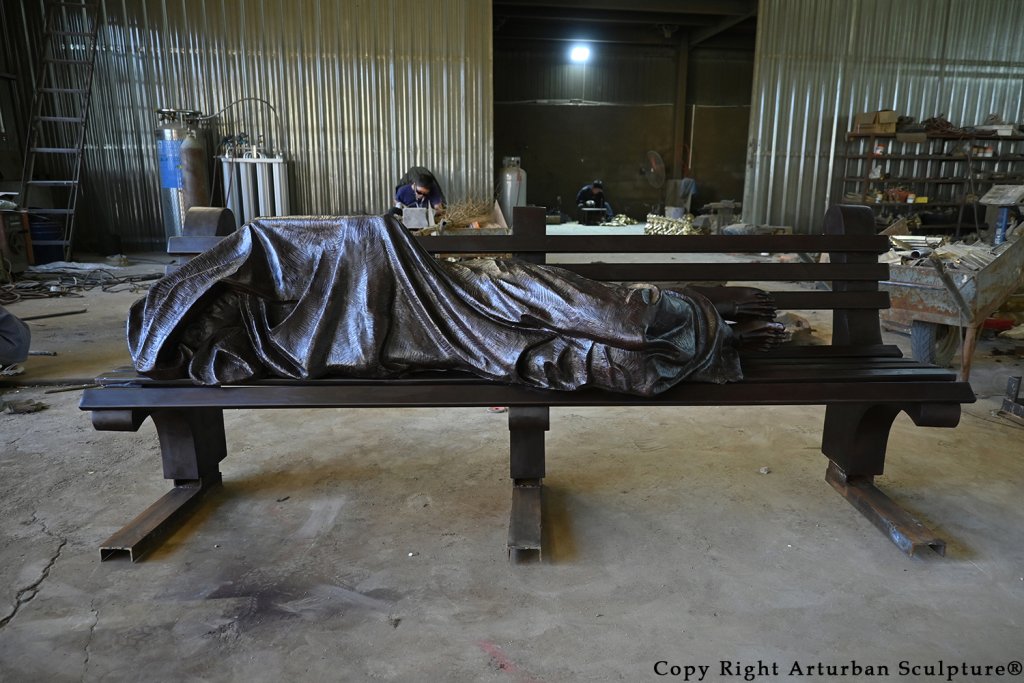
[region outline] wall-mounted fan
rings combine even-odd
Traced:
[[[640,170],[641,175],[645,177],[650,185],[655,188],[661,188],[665,182],[665,166],[662,157],[657,151],[651,150],[646,152],[644,163]]]

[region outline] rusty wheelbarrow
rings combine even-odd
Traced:
[[[890,280],[881,283],[882,288],[890,293],[891,308],[880,312],[885,328],[911,334],[912,354],[916,360],[947,366],[959,347],[961,354],[960,380],[969,380],[971,362],[982,326],[987,318],[1013,295],[1024,283],[1024,239],[1018,239],[993,250],[996,255],[988,264],[976,270],[948,268],[937,258],[930,259],[923,265],[890,265]]]

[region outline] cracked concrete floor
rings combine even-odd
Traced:
[[[971,380],[980,397],[955,430],[918,429],[902,416],[894,427],[882,488],[949,541],[947,557],[907,558],[824,482],[825,460],[818,450],[823,408],[552,410],[546,497],[545,559],[540,565],[509,565],[504,550],[509,502],[506,416],[481,410],[350,410],[229,412],[226,417],[230,455],[222,464],[225,484],[165,546],[140,563],[99,562],[98,544],[165,492],[154,431],[148,423],[137,433],[96,432],[77,407],[79,391],[46,392],[127,362],[120,328],[133,294],[96,292],[80,300],[23,301],[10,307],[19,316],[86,306],[90,313],[34,322],[35,348],[57,351],[58,356],[30,358],[23,386],[4,395],[47,403],[43,412],[0,416],[0,681],[237,681],[628,681],[660,679],[655,670],[707,666],[703,680],[744,680],[742,666],[764,664],[753,680],[791,680],[792,664],[889,666],[890,675],[871,680],[946,680],[900,673],[899,665],[935,666],[938,661],[996,666],[1020,659],[1024,598],[1024,529],[1021,427],[995,415],[1008,375],[1023,373],[1020,357],[994,354],[1010,343],[983,341]],[[858,680],[824,670],[800,680]]]

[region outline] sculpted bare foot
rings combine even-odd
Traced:
[[[720,315],[725,319],[733,321],[754,320],[772,320],[776,314],[776,306],[773,298],[770,293],[753,287],[735,286],[707,286],[689,285],[688,288],[702,295],[711,301]]]
[[[736,338],[736,344],[739,349],[750,351],[766,351],[776,347],[789,339],[783,323],[753,319],[730,325]]]

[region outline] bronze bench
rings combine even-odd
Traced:
[[[101,545],[101,559],[127,554],[133,561],[141,558],[186,516],[206,491],[221,481],[218,464],[227,454],[223,411],[271,408],[508,407],[512,497],[507,551],[517,559],[539,555],[542,543],[541,494],[545,468],[545,439],[551,406],[705,406],[826,405],[821,450],[828,459],[826,480],[910,556],[926,546],[943,555],[946,544],[874,486],[874,477],[882,474],[891,424],[900,412],[906,412],[917,426],[956,427],[962,404],[976,400],[970,385],[948,370],[905,358],[897,346],[882,344],[878,310],[888,307],[888,294],[878,288],[889,271],[876,257],[888,249],[888,238],[876,234],[869,209],[836,205],[826,213],[826,235],[719,236],[547,236],[543,208],[516,208],[513,235],[453,235],[420,237],[422,245],[435,254],[509,253],[541,264],[555,253],[624,253],[661,255],[661,262],[558,264],[590,278],[611,281],[671,282],[704,281],[728,282],[831,283],[827,288],[772,289],[779,310],[833,310],[833,343],[825,346],[787,346],[743,357],[744,380],[729,384],[682,383],[651,399],[595,390],[560,392],[501,384],[465,375],[430,375],[391,380],[326,379],[311,381],[270,379],[226,387],[197,385],[188,380],[159,381],[118,370],[97,378],[98,387],[85,390],[79,408],[90,411],[97,430],[137,431],[146,418],[152,419],[159,438],[164,475],[174,486],[166,495]],[[777,262],[665,261],[664,254],[829,253],[829,262]],[[168,251],[178,254],[200,253],[220,239],[212,235],[171,238]]]

